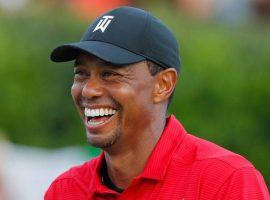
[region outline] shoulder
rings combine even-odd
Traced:
[[[268,194],[264,180],[262,176],[249,161],[242,156],[217,145],[209,141],[204,140],[193,135],[187,134],[179,148],[175,156],[175,161],[180,163],[185,163],[185,164],[191,173],[190,176],[195,177],[198,182],[202,197],[208,197],[212,195],[216,195],[218,193],[222,195],[231,195],[229,199],[249,199],[244,196],[249,195],[253,197],[267,197]],[[267,199],[265,198],[251,198],[254,199]],[[222,196],[222,198],[216,198],[219,199],[226,199]]]
[[[221,165],[233,171],[237,169],[246,168],[246,167],[250,167],[252,168],[253,166],[247,159],[240,155],[224,148],[218,145],[211,142],[189,134],[187,134],[183,141],[181,155],[184,152],[185,157],[189,157],[189,156],[193,158],[192,160],[193,162],[204,163],[211,163],[212,167],[214,165],[212,164]],[[181,156],[180,153],[179,156]]]
[[[248,170],[254,171],[255,168],[253,166],[249,161],[242,156],[232,152],[213,143],[189,134],[187,134],[180,145],[174,156],[174,162],[183,163],[185,164],[187,170],[190,170],[190,174],[200,180],[201,185],[211,185],[215,182],[215,186],[222,185],[235,171],[240,170],[244,168]]]
[[[86,195],[87,193],[88,187],[91,180],[93,176],[95,170],[97,166],[98,158],[95,158],[81,165],[75,166],[71,168],[57,177],[51,184],[47,191],[45,195],[45,199],[47,200],[61,198],[65,195],[65,191],[70,191],[66,194],[68,195],[72,195],[72,194],[76,195],[80,194],[81,195]]]

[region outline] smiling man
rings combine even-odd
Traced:
[[[74,67],[74,81],[71,91],[73,99],[85,126],[89,144],[102,149],[101,155],[81,165],[72,168],[58,177],[51,185],[45,195],[45,200],[124,199],[145,199],[149,200],[166,199],[170,200],[177,199],[268,199],[269,195],[262,176],[249,162],[239,155],[233,153],[214,144],[188,134],[180,123],[173,115],[166,118],[166,112],[178,79],[180,64],[179,51],[177,42],[171,31],[160,21],[147,12],[140,9],[129,7],[120,7],[101,16],[93,22],[85,33],[80,42],[62,45],[53,50],[50,58],[56,62],[75,60]]]

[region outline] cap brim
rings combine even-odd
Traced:
[[[119,47],[108,43],[97,41],[80,41],[82,42],[75,43],[65,44],[58,47],[53,50],[51,54],[51,60],[55,62],[64,62],[74,60],[81,52],[89,53],[101,59],[114,64],[119,65],[131,64],[145,60],[145,58],[128,50]]]

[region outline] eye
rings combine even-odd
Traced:
[[[112,71],[105,71],[103,72],[102,73],[102,77],[105,78],[109,78],[114,77],[118,75],[116,72]]]
[[[85,75],[86,74],[85,70],[77,68],[74,68],[74,74],[77,75]]]
[[[82,69],[77,69],[79,68],[76,69],[75,67],[74,72],[74,79],[77,80],[83,79],[89,76],[89,73],[86,71]]]

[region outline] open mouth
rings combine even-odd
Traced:
[[[88,125],[94,127],[92,126],[97,126],[103,124],[109,120],[116,112],[116,110],[111,108],[98,108],[94,109],[86,108],[84,110],[85,115],[87,118],[87,123]]]

